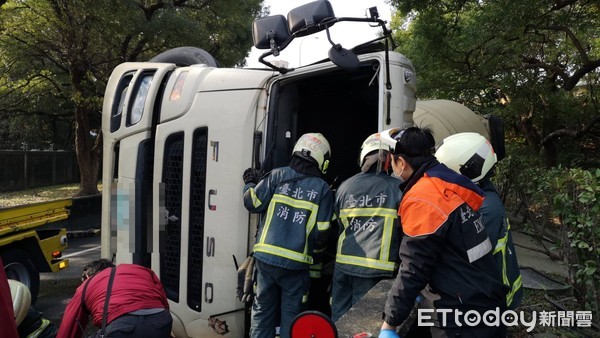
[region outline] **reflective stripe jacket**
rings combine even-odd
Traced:
[[[401,224],[405,235],[400,245],[401,266],[386,303],[384,316],[387,323],[396,326],[400,325],[408,316],[421,290],[424,300],[421,307],[433,309],[456,309],[464,312],[474,310],[482,313],[491,309],[504,308],[506,289],[500,278],[492,252],[492,246],[483,225],[481,217],[478,211],[483,201],[483,192],[464,176],[457,174],[435,160],[422,165],[406,185],[400,208]],[[446,326],[455,327],[454,312],[447,316]],[[438,316],[433,316],[433,324],[440,327],[443,313],[437,312]]]
[[[302,174],[289,167],[276,168],[268,174],[256,185],[249,183],[244,186],[244,205],[251,212],[265,212],[259,228],[254,249],[254,257],[265,263],[289,269],[308,269],[313,262],[313,253],[324,249],[329,232],[333,213],[333,194],[324,180],[319,177]]]
[[[342,227],[337,248],[335,268],[349,275],[368,278],[373,277],[392,277],[399,261],[398,256],[399,235],[397,211],[401,196],[399,187],[400,181],[383,173],[362,172],[351,177],[342,183],[336,193],[336,199],[334,210]]]
[[[520,303],[523,296],[522,284],[522,280],[508,220],[505,214],[505,210],[501,200],[492,182],[487,178],[478,182],[479,186],[486,194],[483,204],[480,210],[483,220],[485,226],[491,241],[495,258],[504,283],[509,289],[506,295],[506,304],[508,308],[515,309]]]

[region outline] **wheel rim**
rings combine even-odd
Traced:
[[[31,281],[29,273],[27,267],[22,264],[18,263],[11,263],[5,266],[5,271],[8,279],[17,280],[24,284],[29,288],[31,287]]]
[[[290,328],[290,336],[295,338],[296,337],[338,338],[338,333],[334,323],[333,323],[329,317],[322,313],[317,311],[304,311],[295,317]]]

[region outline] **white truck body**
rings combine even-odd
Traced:
[[[202,64],[180,67],[173,63],[155,62],[123,63],[114,70],[107,85],[103,109],[103,129],[104,143],[103,176],[102,258],[116,257],[116,263],[134,263],[149,266],[158,274],[166,290],[174,320],[173,330],[177,337],[218,337],[225,321],[229,337],[241,337],[246,333],[247,309],[236,297],[236,261],[241,264],[252,248],[258,217],[248,213],[242,202],[242,173],[248,167],[259,167],[264,172],[288,164],[295,141],[305,132],[320,132],[329,140],[332,150],[331,164],[326,179],[334,187],[358,171],[357,160],[362,141],[371,133],[394,127],[413,126],[413,113],[417,107],[415,71],[410,61],[399,53],[374,49],[357,55],[361,65],[354,70],[342,69],[329,60],[286,72],[269,69],[243,69],[221,68]],[[464,107],[468,119],[482,120]],[[429,101],[428,109],[446,104]],[[455,129],[462,129],[460,122]]]

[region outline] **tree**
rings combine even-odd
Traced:
[[[105,85],[112,70],[119,63],[129,61],[144,61],[165,50],[185,45],[198,46],[208,51],[224,66],[242,65],[252,43],[250,27],[253,20],[261,14],[261,0],[170,0],[108,0],[104,1],[84,0],[7,0],[0,13],[0,119],[16,119],[56,131],[65,129],[52,121],[64,121],[74,127],[74,148],[77,154],[81,178],[79,196],[97,193],[97,179],[101,163],[102,141],[100,116]]]
[[[599,103],[600,57],[600,41],[598,31],[600,24],[600,7],[597,1],[585,0],[545,0],[457,1],[410,1],[392,0],[398,11],[392,23],[401,51],[411,58],[417,69],[418,88],[421,97],[446,98],[457,100],[484,114],[497,114],[503,116],[514,138],[525,142],[533,152],[542,152],[548,165],[561,163],[572,165],[574,160],[583,165],[590,160],[589,155],[597,162],[600,142],[600,107]]]

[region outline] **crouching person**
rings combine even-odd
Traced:
[[[164,289],[159,279],[153,271],[143,266],[132,264],[121,264],[115,267],[113,263],[105,259],[101,259],[92,262],[84,267],[82,275],[82,284],[78,288],[66,308],[58,333],[56,338],[78,338],[84,335],[89,315],[92,315],[93,324],[100,329],[96,335],[98,337],[134,337],[155,338],[170,337],[172,326],[172,319]]]

